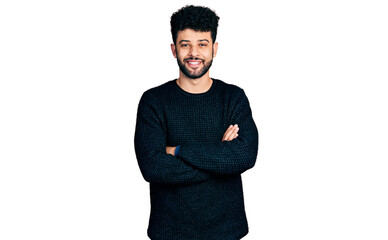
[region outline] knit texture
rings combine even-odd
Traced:
[[[151,211],[148,230],[148,236],[153,240],[235,240],[240,239],[248,233],[248,226],[244,206],[241,173],[253,167],[257,158],[258,144],[258,132],[254,122],[248,100],[243,90],[235,85],[228,84],[220,80],[214,79],[211,88],[204,93],[194,94],[186,92],[177,85],[176,80],[169,81],[157,87],[150,89],[143,93],[138,106],[137,120],[135,134],[135,150],[139,166],[143,176],[150,184]],[[231,141],[222,142],[222,138],[227,128],[237,123],[239,127],[238,137]],[[179,158],[166,153],[166,146],[179,146]]]

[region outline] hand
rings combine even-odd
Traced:
[[[229,127],[224,134],[223,139],[222,137],[222,142],[225,141],[231,141],[236,138],[237,138],[239,129],[237,124],[233,125],[230,125]]]
[[[166,152],[167,154],[171,154],[171,155],[175,156],[176,145],[175,147],[171,147],[167,146],[166,148]]]

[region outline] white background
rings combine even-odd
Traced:
[[[384,1],[371,0],[357,1],[334,0],[318,1],[191,1],[41,1],[15,1],[0,2],[0,239],[80,240],[119,239],[145,240],[149,214],[149,189],[138,168],[133,144],[137,105],[143,91],[178,77],[177,64],[170,51],[171,41],[169,19],[172,13],[187,3],[205,5],[215,10],[221,18],[218,35],[219,51],[211,70],[211,76],[242,87],[248,96],[260,136],[259,153],[256,166],[243,174],[246,206],[250,230],[246,240],[267,240],[388,239],[388,126],[387,106],[388,54],[388,9]]]

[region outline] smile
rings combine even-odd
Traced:
[[[202,61],[188,60],[187,62],[190,67],[196,67],[200,65]]]

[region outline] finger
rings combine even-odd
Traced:
[[[229,132],[233,127],[233,125],[230,125],[224,134],[222,138],[222,141],[225,141],[227,138],[227,134],[228,136]]]
[[[236,123],[234,126],[233,124],[233,127],[229,129],[228,127],[228,129],[224,136],[224,140],[225,140],[229,141],[233,139],[233,135],[231,134],[236,133],[238,131],[238,127]],[[237,131],[236,129],[237,127]],[[232,135],[232,138],[231,136]]]
[[[228,128],[224,135],[224,140],[229,140],[230,135],[232,134],[235,127],[235,125],[231,126],[233,127]]]
[[[230,141],[236,138],[238,134],[239,129],[238,126],[234,128],[231,135],[230,135],[228,140]]]
[[[228,129],[226,131],[223,137],[222,141],[229,141],[233,140],[236,136],[235,135],[238,131],[239,129],[237,124],[233,125],[230,125]]]

